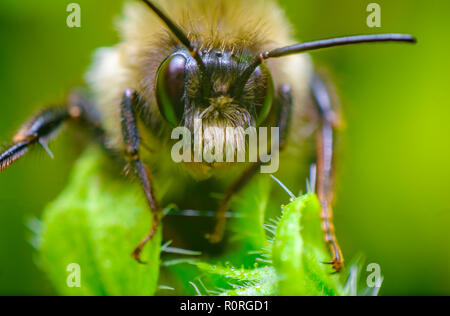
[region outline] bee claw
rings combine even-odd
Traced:
[[[50,157],[52,159],[54,159],[54,156],[52,152],[48,146],[48,145],[44,140],[40,139],[38,141],[39,143],[44,149]]]
[[[138,263],[142,265],[147,265],[150,263],[146,261],[142,261],[140,257],[141,253],[140,249],[136,249],[132,254],[133,259]]]
[[[330,261],[328,262],[322,262],[322,264],[327,265],[331,265],[335,264],[335,261]]]
[[[341,272],[342,268],[343,268],[343,264],[337,260],[331,260],[333,261],[326,262],[322,262],[322,264],[328,265],[332,266],[332,268],[336,271],[330,274],[336,274],[340,272]]]
[[[215,233],[211,234],[204,235],[206,236],[204,237],[212,243],[212,244],[216,244],[220,243],[223,239],[223,235],[222,237],[221,234]]]

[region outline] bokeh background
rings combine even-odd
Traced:
[[[373,1],[281,0],[282,4],[295,27],[298,38],[304,41],[358,33],[402,32],[411,33],[420,38],[417,46],[384,45],[348,47],[314,53],[314,60],[318,66],[327,68],[334,78],[341,98],[347,126],[340,135],[339,168],[337,191],[336,224],[344,252],[348,260],[362,253],[368,262],[380,264],[385,280],[380,294],[391,295],[450,294],[450,123],[450,43],[448,39],[450,2],[445,0],[428,1],[408,0],[376,0],[382,6],[382,29],[369,29],[366,24],[366,6]],[[123,1],[115,0],[56,0],[34,1],[1,0],[0,5],[0,141],[8,141],[20,124],[40,106],[61,102],[71,87],[83,85],[83,77],[95,48],[114,44],[118,41],[113,22],[120,13]],[[58,195],[66,183],[72,164],[81,150],[80,139],[64,134],[51,144],[56,157],[53,162],[39,149],[0,176],[0,294],[50,295],[54,293],[44,274],[35,267],[33,249],[29,241],[32,234],[27,226],[30,218],[38,217],[44,206]],[[66,7],[71,2],[80,3],[82,10],[82,27],[71,29],[66,26]]]

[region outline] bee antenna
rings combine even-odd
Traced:
[[[243,89],[237,92],[242,93],[243,90],[246,84],[257,67],[263,63],[266,59],[284,57],[290,55],[302,53],[326,48],[342,46],[365,43],[386,42],[396,42],[415,43],[418,41],[413,36],[401,34],[379,34],[375,35],[363,35],[335,38],[310,42],[285,47],[262,53],[255,57],[254,61],[244,70],[238,88]]]
[[[198,48],[194,45],[191,42],[188,38],[186,34],[182,31],[180,27],[175,24],[168,16],[151,1],[147,0],[142,0],[167,26],[170,30],[175,36],[189,51],[191,55],[196,61],[200,69],[201,73],[206,74],[206,68],[201,58],[198,53]]]

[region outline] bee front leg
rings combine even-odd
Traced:
[[[136,174],[138,176],[146,197],[149,206],[153,216],[152,225],[149,234],[145,237],[143,239],[132,254],[133,258],[139,263],[143,263],[140,258],[141,253],[146,244],[154,238],[162,216],[162,211],[155,197],[151,174],[148,168],[140,159],[139,151],[140,137],[137,125],[136,113],[139,102],[139,98],[137,93],[133,90],[129,89],[125,91],[121,107],[121,120],[123,140],[125,145],[125,149],[132,169]]]
[[[49,155],[53,158],[53,156],[47,144],[57,133],[63,123],[72,118],[67,107],[52,107],[44,110],[38,113],[22,126],[18,133],[14,137],[12,143],[4,150],[0,154],[0,172],[2,172],[26,154],[31,147],[37,144],[41,145]]]
[[[319,129],[317,135],[317,186],[316,191],[321,204],[321,212],[322,226],[325,237],[325,241],[329,245],[332,256],[332,261],[328,263],[338,272],[343,268],[344,260],[335,232],[335,227],[333,221],[333,214],[332,205],[334,201],[334,190],[333,186],[334,166],[334,138],[335,130],[339,124],[338,117],[333,107],[330,95],[324,82],[316,75],[313,80],[311,88],[313,99],[317,107],[319,115]]]
[[[0,153],[0,172],[5,170],[25,155],[32,146],[39,145],[53,158],[53,154],[48,146],[48,144],[57,134],[64,123],[71,122],[88,129],[106,149],[105,134],[99,121],[92,115],[93,109],[88,101],[80,92],[76,91],[69,96],[67,104],[48,108],[40,111],[28,120],[20,129],[13,138],[12,142],[4,149]]]
[[[257,163],[253,164],[230,186],[220,204],[217,213],[217,223],[213,234],[206,237],[213,243],[217,243],[222,242],[226,227],[226,215],[229,209],[231,201],[235,194],[239,193],[257,173],[262,164],[261,161]],[[291,116],[293,105],[293,101],[291,89],[288,85],[284,85],[279,88],[278,101],[279,108],[278,109],[277,126],[280,130],[280,142],[279,150],[281,151],[286,146],[286,142],[291,122]]]
[[[255,163],[248,168],[229,188],[226,192],[224,197],[221,201],[218,209],[216,217],[217,221],[215,229],[213,234],[207,236],[211,243],[220,243],[223,239],[226,227],[227,217],[226,215],[229,209],[231,201],[235,194],[239,193],[245,186],[253,177],[256,173],[261,164],[259,163]]]

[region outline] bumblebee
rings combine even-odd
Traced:
[[[229,127],[237,128],[236,136],[226,137],[225,144],[234,149],[232,156],[238,155],[247,149],[245,128],[278,128],[277,150],[281,153],[281,169],[288,161],[295,164],[307,139],[315,137],[315,162],[313,170],[313,186],[321,202],[323,230],[332,258],[329,263],[337,272],[343,268],[344,259],[336,238],[332,217],[335,131],[339,124],[339,113],[325,80],[317,74],[307,52],[332,47],[362,43],[389,42],[415,43],[415,38],[409,35],[397,34],[362,35],[322,40],[298,44],[293,37],[292,29],[283,11],[276,1],[266,0],[251,1],[243,0],[142,0],[128,3],[119,26],[121,41],[116,47],[99,49],[87,76],[89,96],[77,91],[70,94],[65,105],[44,109],[25,123],[5,150],[0,153],[0,172],[4,170],[24,155],[33,145],[40,145],[52,156],[48,144],[65,122],[73,122],[90,130],[97,141],[114,158],[138,178],[153,216],[150,232],[131,255],[139,262],[142,249],[153,237],[163,217],[162,201],[168,198],[161,192],[168,191],[174,196],[182,196],[187,187],[199,185],[214,178],[226,192],[218,207],[216,228],[209,238],[213,242],[221,242],[225,230],[226,216],[232,199],[253,178],[265,161],[242,163],[225,162],[187,161],[180,164],[171,160],[171,130],[180,126],[194,132],[198,130],[195,121],[200,120],[200,129],[205,130],[211,127],[225,135]],[[212,150],[211,145],[218,136],[214,133],[204,133],[194,141],[192,146]],[[168,190],[158,187],[161,178],[173,180]],[[303,127],[313,125],[312,134]],[[202,204],[191,200],[191,205],[198,206]]]

